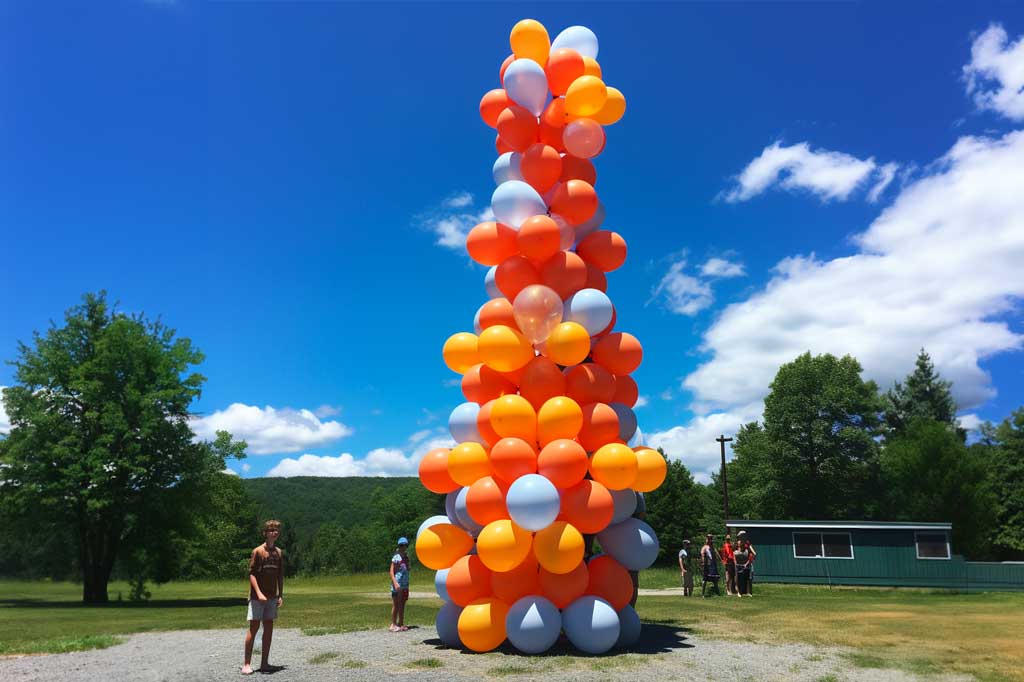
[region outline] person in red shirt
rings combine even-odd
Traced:
[[[736,583],[736,566],[734,554],[734,550],[732,545],[731,534],[727,533],[725,537],[724,543],[720,551],[720,555],[725,566],[726,576],[726,586],[727,594],[731,596],[738,595]]]

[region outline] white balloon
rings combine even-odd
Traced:
[[[614,309],[611,301],[605,293],[597,289],[585,288],[572,295],[565,301],[563,320],[580,323],[591,336],[597,335],[611,324]]]
[[[447,516],[443,515],[436,515],[428,518],[422,522],[417,531],[416,538],[418,540],[421,533],[426,529],[434,525],[441,524],[451,524],[455,523]]]
[[[486,291],[490,299],[503,297],[502,293],[497,286],[495,276],[496,278],[496,270],[497,266],[492,266],[486,274],[484,282]]]
[[[581,56],[590,57],[596,60],[599,49],[599,43],[597,37],[589,28],[577,25],[566,28],[555,37],[551,44],[551,51],[561,48],[568,48],[576,50]]]
[[[505,152],[497,158],[492,167],[492,174],[495,184],[499,185],[509,180],[523,180],[520,168],[522,155],[517,152]]]
[[[542,198],[533,187],[523,181],[509,180],[498,186],[492,195],[491,206],[496,220],[517,230],[525,220],[533,216],[547,214],[547,206]]]
[[[529,111],[535,116],[539,116],[544,110],[547,101],[548,89],[547,79],[543,69],[539,64],[531,59],[521,58],[515,60],[507,67],[503,80],[504,87],[510,99]]]
[[[446,582],[447,576],[449,572],[449,569],[441,569],[436,572],[434,581],[435,589],[439,597],[444,601],[451,601],[447,591]]]
[[[478,335],[482,332],[482,329],[480,319],[481,309],[478,309],[474,316],[474,322],[473,320],[474,329],[474,333]]]
[[[453,602],[450,601],[445,603],[438,613],[436,620],[436,627],[439,638],[445,645],[451,648],[461,648],[462,644],[458,632],[458,620],[463,609]]]

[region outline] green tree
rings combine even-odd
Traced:
[[[993,495],[996,520],[992,538],[994,545],[1002,551],[1000,558],[1012,560],[1024,560],[1024,406],[1015,411],[997,427],[987,424],[983,428],[983,435],[989,455],[989,489]]]
[[[808,519],[864,518],[873,513],[874,486],[877,480],[878,440],[882,404],[874,382],[861,380],[861,365],[852,357],[837,358],[829,354],[814,356],[806,353],[779,368],[765,401],[764,424],[748,423],[738,432],[734,446],[735,459],[729,468],[730,498],[738,497],[738,507],[753,516],[763,518]]]
[[[943,380],[936,371],[928,353],[922,347],[916,360],[914,371],[906,377],[903,383],[895,382],[893,388],[885,393],[885,422],[890,431],[898,434],[904,431],[914,419],[922,419],[945,423],[955,429],[957,425],[956,414],[957,407],[951,391],[952,386],[951,382]]]
[[[203,523],[195,524],[194,533],[183,539],[182,563],[176,576],[185,579],[207,579],[238,578],[244,575],[250,552],[255,543],[253,529],[258,526],[255,504],[239,477],[225,473],[211,478],[206,510],[202,513]]]
[[[986,487],[986,469],[984,460],[971,452],[946,422],[917,418],[906,425],[902,433],[887,443],[880,457],[883,482],[884,514],[887,519],[914,521],[951,521],[953,525],[953,546],[958,551],[976,559],[988,556],[989,531],[994,521],[994,502]]]
[[[0,461],[4,466],[4,505],[21,516],[44,518],[72,529],[85,602],[107,602],[107,585],[117,560],[135,562],[137,569],[161,577],[173,563],[174,533],[186,534],[214,478],[222,474],[225,456],[241,456],[245,445],[232,443],[228,434],[218,434],[217,444],[196,443],[189,425],[189,405],[199,394],[205,377],[190,370],[204,359],[187,338],[175,338],[174,330],[140,315],[127,315],[110,308],[103,293],[85,295],[81,304],[66,311],[63,327],[52,324],[46,334],[34,333],[32,346],[19,342],[19,357],[14,363],[16,385],[4,390],[4,402],[13,428],[0,446]]]
[[[688,468],[679,459],[668,459],[665,481],[656,489],[645,494],[646,512],[645,520],[658,534],[660,545],[659,562],[674,562],[683,540],[695,538],[704,530],[701,521],[704,511],[705,497],[701,485],[697,484]],[[660,447],[659,452],[665,457],[664,452]]]

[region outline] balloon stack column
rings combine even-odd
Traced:
[[[605,148],[605,127],[618,121],[626,110],[623,94],[603,81],[596,35],[582,25],[568,28],[551,40],[542,24],[530,19],[517,22],[510,35],[511,52],[498,73],[502,87],[486,92],[479,105],[483,121],[497,130],[493,221],[476,225],[467,236],[467,250],[473,259],[490,268],[484,283],[490,298],[476,313],[473,332],[454,333],[442,347],[446,365],[460,375],[465,401],[452,411],[449,424],[456,447],[430,451],[420,463],[419,476],[429,490],[446,494],[446,515],[426,519],[418,533],[414,548],[421,563],[437,571],[435,585],[445,603],[436,621],[443,642],[481,652],[492,650],[507,640],[525,654],[549,650],[563,632],[576,648],[593,654],[634,643],[640,634],[640,619],[632,607],[633,585],[630,573],[650,566],[659,552],[657,536],[635,513],[644,493],[661,485],[667,463],[658,452],[642,447],[633,409],[639,390],[630,375],[641,364],[643,349],[635,336],[617,330],[606,274],[622,266],[628,250],[622,236],[601,227],[606,214],[595,190],[596,172],[592,160]],[[584,560],[594,536],[604,552]]]

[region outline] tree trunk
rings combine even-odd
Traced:
[[[80,526],[80,560],[83,583],[83,602],[96,604],[108,602],[108,585],[116,554],[117,536],[111,531],[88,528],[84,521]]]

